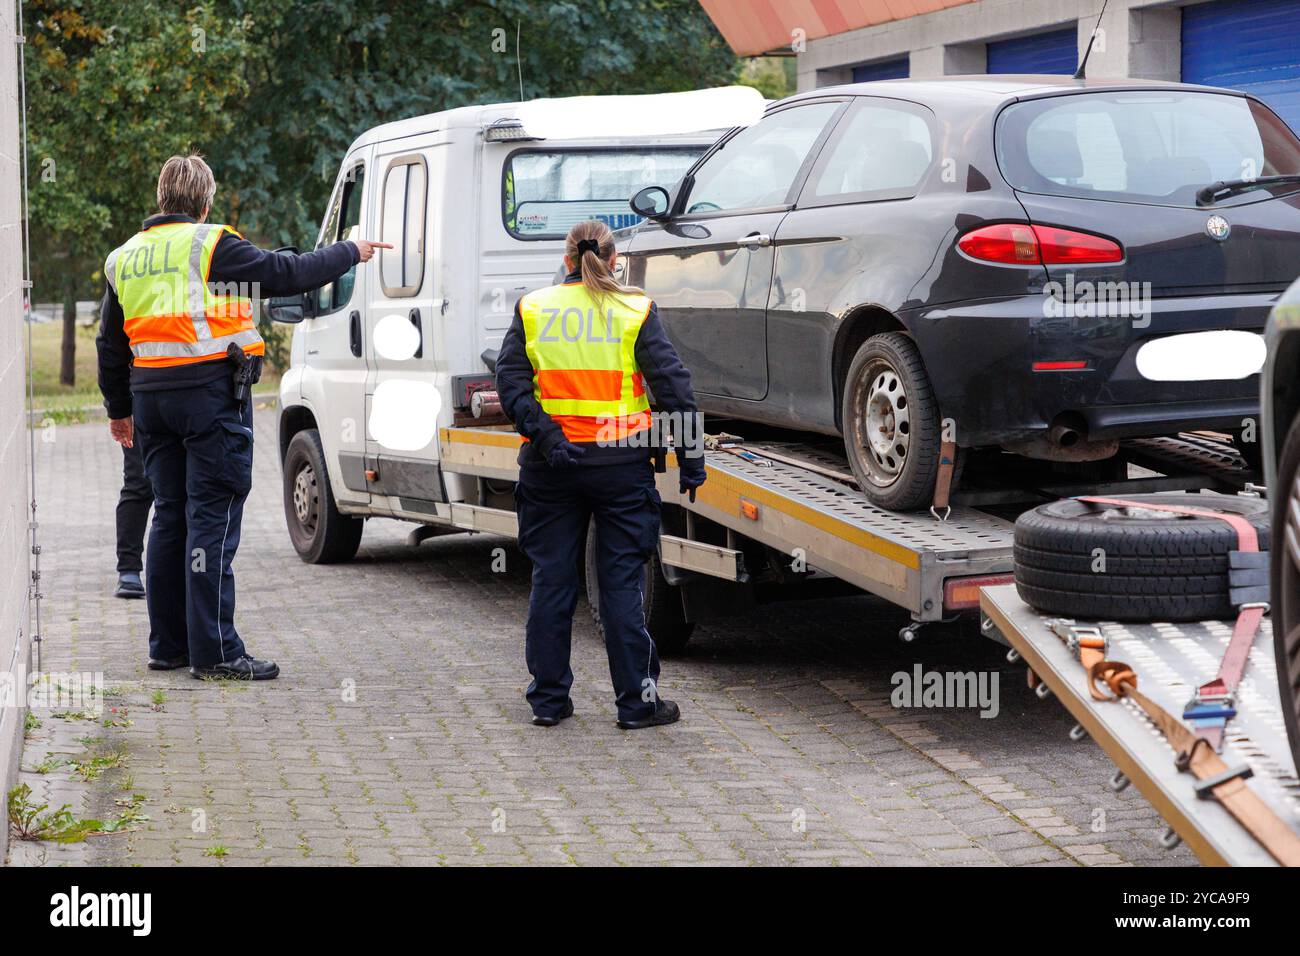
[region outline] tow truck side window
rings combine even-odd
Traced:
[[[614,229],[629,227],[642,221],[628,206],[629,199],[645,185],[674,186],[704,152],[704,146],[651,149],[574,149],[558,150],[520,149],[511,154],[505,163],[502,186],[502,211],[505,228],[516,239],[563,239],[572,225],[584,220],[599,219]]]
[[[348,173],[335,196],[318,248],[332,244],[348,236],[351,231],[360,225],[361,205],[364,183],[364,166],[358,163]],[[316,314],[324,314],[335,311],[347,305],[351,297],[355,279],[355,266],[341,277],[318,290]]]
[[[415,154],[394,158],[385,174],[381,204],[380,240],[394,245],[393,250],[380,250],[380,273],[383,292],[390,297],[405,297],[417,295],[423,283],[427,171],[424,157]]]

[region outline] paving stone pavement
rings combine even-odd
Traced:
[[[880,864],[1189,865],[1190,851],[1158,847],[1163,824],[1134,788],[1115,795],[1106,784],[1114,769],[1097,746],[1067,740],[1071,721],[1059,704],[1037,700],[999,649],[968,626],[930,627],[910,646],[896,640],[903,613],[867,597],[768,604],[749,615],[699,627],[686,654],[663,665],[663,693],[681,703],[685,719],[673,727],[630,733],[617,730],[604,650],[582,604],[574,634],[575,718],[547,731],[530,725],[521,634],[528,592],[528,565],[508,539],[453,535],[406,547],[407,524],[371,520],[354,563],[316,568],[299,561],[284,530],[273,410],[257,411],[256,477],[236,566],[240,632],[253,653],[279,661],[283,676],[269,684],[215,684],[146,669],[147,619],[144,603],[113,599],[113,518],[121,456],[102,423],[59,427],[39,444],[40,534],[44,548],[43,665],[45,672],[103,672],[109,695],[100,718],[44,710],[26,745],[22,777],[42,803],[69,804],[78,817],[123,821],[120,830],[73,845],[13,841],[10,864],[761,864],[784,865]],[[994,672],[1000,681],[1000,712],[985,720],[974,709],[897,709],[890,704],[892,673],[924,669]],[[491,570],[504,552],[506,571]]]

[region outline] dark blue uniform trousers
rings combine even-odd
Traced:
[[[246,651],[234,627],[235,587],[231,564],[239,543],[244,502],[251,488],[253,443],[251,401],[236,405],[229,378],[190,388],[140,392],[133,395],[135,441],[139,443],[154,496],[154,515],[146,557],[146,589],[150,623],[150,657],[167,661],[187,656],[193,666],[207,666],[241,657]]]
[[[526,662],[533,679],[526,694],[535,716],[558,717],[567,700],[574,677],[570,666],[571,624],[579,594],[582,551],[589,520],[595,520],[600,613],[619,719],[642,720],[655,712],[660,665],[656,647],[645,625],[643,603],[644,566],[657,545],[661,506],[650,461],[583,466],[557,470],[543,464],[522,464],[516,494],[519,547],[534,565],[526,634]]]
[[[143,551],[148,518],[153,502],[153,495],[150,482],[145,472],[140,446],[137,441],[129,448],[123,445],[123,482],[116,511],[117,555],[117,571],[119,575],[125,573],[140,573],[143,569]]]

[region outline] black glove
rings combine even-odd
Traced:
[[[585,454],[585,449],[561,437],[546,453],[547,464],[552,468],[561,470],[574,467]]]
[[[695,490],[705,482],[707,476],[703,456],[694,458],[683,458],[679,460],[679,488],[681,493],[688,494],[690,502],[695,503]]]

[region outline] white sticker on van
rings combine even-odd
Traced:
[[[1265,360],[1266,348],[1262,335],[1250,332],[1233,330],[1219,330],[1174,335],[1151,340],[1140,347],[1136,357],[1137,370],[1149,381],[1197,381],[1238,380],[1261,371]]]
[[[380,319],[376,324],[373,335],[373,340],[376,351],[382,358],[393,361],[404,361],[413,358],[420,345],[420,333],[410,319],[399,314],[390,314]]]
[[[371,410],[368,424],[371,437],[381,445],[394,451],[419,451],[428,446],[435,436],[437,419],[440,410],[441,396],[433,384],[414,380],[395,379],[379,382],[371,399]]]
[[[571,97],[533,100],[519,105],[518,118],[529,135],[547,139],[580,139],[669,135],[754,125],[761,119],[765,105],[762,94],[752,87],[730,86],[703,90],[660,94]]]

